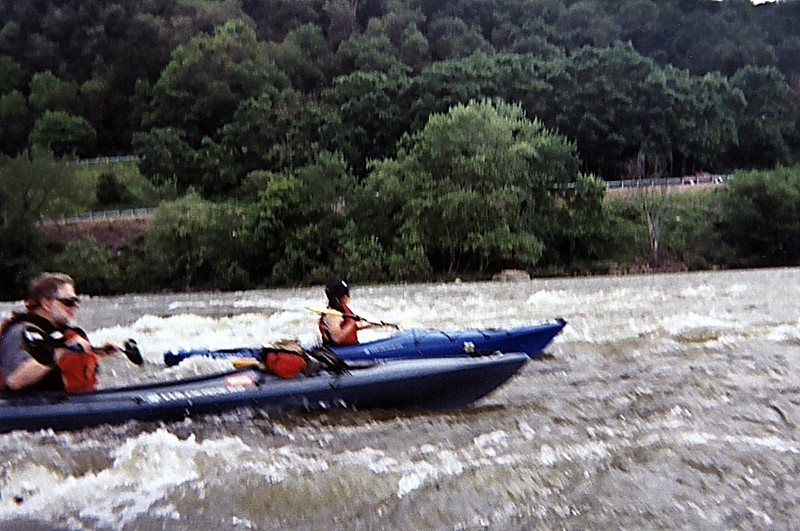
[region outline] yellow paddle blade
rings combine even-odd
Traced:
[[[236,358],[232,360],[233,367],[237,369],[248,368],[261,368],[261,363],[259,360],[250,358]]]
[[[342,312],[332,309],[328,308],[324,308],[306,307],[305,310],[310,311],[316,313],[333,315],[341,317],[345,316]]]

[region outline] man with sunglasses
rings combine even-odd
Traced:
[[[30,282],[24,313],[15,312],[0,328],[0,387],[10,391],[84,391],[93,390],[96,383],[97,358],[84,332],[76,327],[76,313],[80,305],[80,300],[76,295],[74,279],[64,273],[43,273]],[[109,344],[103,347],[110,353],[120,350],[115,345]]]

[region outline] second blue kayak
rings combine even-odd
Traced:
[[[346,361],[404,360],[451,357],[477,356],[498,352],[522,352],[533,358],[539,356],[542,351],[565,326],[567,321],[560,320],[516,328],[500,329],[445,331],[424,329],[415,329],[405,330],[393,336],[373,341],[347,346],[330,347],[331,351]],[[167,366],[175,365],[190,356],[203,356],[217,358],[260,358],[261,348],[244,347],[219,350],[198,349],[170,351],[164,354],[164,360]]]

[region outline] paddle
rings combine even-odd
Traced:
[[[59,332],[46,336],[40,331],[34,328],[27,328],[23,334],[23,339],[32,355],[39,361],[48,359],[52,360],[52,352],[54,348],[65,348],[75,351],[80,351],[80,347],[76,345],[70,346],[66,345],[66,338]],[[136,365],[142,365],[144,361],[136,341],[129,338],[124,341],[123,345],[120,349],[131,362]],[[108,347],[104,347],[92,346],[92,351],[97,354],[108,354],[112,349]]]
[[[121,350],[129,360],[131,362],[136,365],[142,365],[144,361],[137,343],[133,338],[129,338],[124,341],[123,346]]]
[[[233,358],[232,363],[233,367],[237,369],[252,368],[263,369],[264,367],[261,361],[257,359],[249,358]]]
[[[323,308],[307,307],[304,309],[315,313],[332,315],[340,317],[353,319],[357,321],[361,321],[378,326],[386,326],[398,329],[403,328],[400,324],[384,322],[377,322],[369,320],[357,315],[351,314],[346,314],[340,311],[328,308]]]

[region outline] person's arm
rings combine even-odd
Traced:
[[[52,370],[52,366],[43,365],[31,358],[18,366],[17,369],[6,377],[6,384],[10,389],[19,390],[34,384],[38,382]]]
[[[45,377],[49,372],[53,370],[53,365],[44,365],[32,357],[23,362],[12,372],[6,378],[6,385],[13,390],[19,390],[37,383]],[[53,363],[55,364],[68,349],[58,348],[54,350]]]

